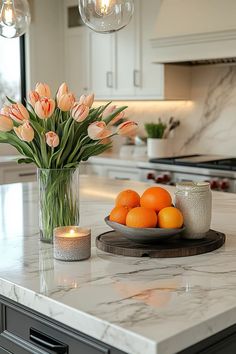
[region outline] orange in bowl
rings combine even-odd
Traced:
[[[140,204],[141,206],[146,208],[151,209],[157,212],[164,208],[169,207],[172,205],[172,200],[171,196],[168,191],[163,188],[159,187],[149,187],[143,194],[140,199]]]
[[[113,208],[109,216],[109,220],[117,223],[125,225],[126,223],[126,217],[130,209],[128,207],[120,206],[121,207],[117,207]]]
[[[183,216],[180,210],[174,207],[166,207],[161,210],[158,215],[158,224],[160,228],[181,228],[183,225]]]
[[[115,203],[116,207],[124,206],[130,208],[134,208],[140,206],[140,197],[138,193],[132,190],[125,190],[121,192],[120,192],[117,197]]]
[[[155,228],[157,225],[157,216],[154,210],[142,207],[137,207],[132,209],[128,212],[126,219],[126,226],[130,227],[139,228]]]

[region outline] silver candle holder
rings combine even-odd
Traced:
[[[65,227],[59,227],[54,229],[54,258],[58,260],[67,261],[79,261],[84,260],[90,258],[91,254],[91,229],[82,228],[77,226],[67,226]]]

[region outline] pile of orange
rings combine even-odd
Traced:
[[[140,228],[153,228],[157,227],[164,228],[181,228],[183,224],[183,216],[180,210],[173,206],[172,205],[172,197],[166,189],[159,187],[151,187],[144,191],[141,197],[135,190],[125,190],[119,193],[115,202],[115,206],[112,210],[109,216],[109,220],[115,222],[131,227]]]

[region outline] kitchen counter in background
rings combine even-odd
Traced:
[[[98,175],[110,178],[125,180],[140,180],[138,165],[141,163],[148,163],[148,157],[131,157],[133,156],[125,157],[119,155],[118,153],[105,153],[101,155],[92,157],[86,162],[81,163],[80,168],[80,173],[83,174],[94,175]],[[22,165],[17,164],[17,159],[20,156],[0,156],[0,184],[23,182],[30,182],[36,180],[36,167],[33,165],[20,164]]]
[[[236,218],[236,194],[213,193],[213,228],[226,233],[227,237],[226,245],[214,252],[194,257],[167,259],[129,258],[103,253],[94,247],[95,236],[109,229],[102,220],[112,208],[116,194],[123,189],[132,188],[141,193],[148,185],[140,182],[117,181],[96,177],[81,176],[81,226],[92,227],[93,246],[91,259],[83,262],[65,263],[53,260],[52,245],[39,243],[38,224],[38,216],[37,185],[33,183],[8,185],[0,187],[0,244],[1,248],[0,269],[0,295],[90,336],[130,354],[172,354],[182,350],[236,323]],[[174,188],[168,187],[173,194]]]

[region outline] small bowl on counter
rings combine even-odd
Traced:
[[[122,235],[128,239],[133,242],[145,244],[156,243],[160,241],[163,241],[182,233],[185,229],[185,227],[179,228],[139,228],[128,227],[126,226],[109,220],[109,216],[108,216],[104,219],[106,223],[106,224],[112,228],[113,230],[117,231],[122,234]]]

